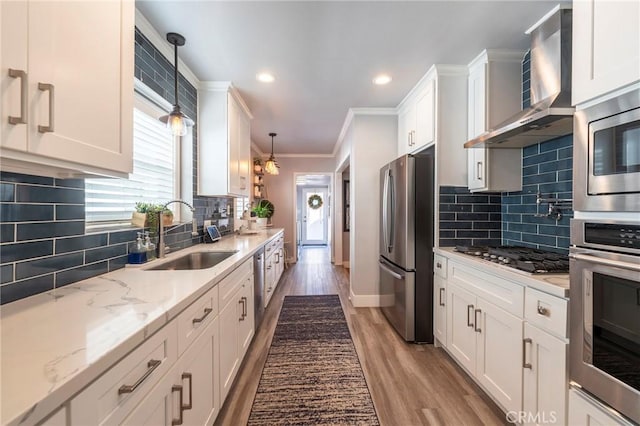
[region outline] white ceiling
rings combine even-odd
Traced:
[[[251,126],[252,139],[264,153],[270,151],[269,132],[276,132],[274,154],[332,154],[349,107],[396,107],[433,63],[468,64],[483,48],[500,48],[527,49],[530,39],[523,32],[560,1],[364,1],[196,1],[136,0],[136,6],[159,33],[178,32],[186,37],[186,45],[180,48],[180,57],[201,81],[233,81],[254,116]],[[390,74],[394,80],[387,86],[372,85],[373,76],[382,72]],[[256,73],[269,70],[277,80],[269,85],[256,81]]]

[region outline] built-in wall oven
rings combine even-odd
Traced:
[[[570,303],[571,344],[570,349],[570,376],[573,383],[607,404],[619,413],[635,422],[640,423],[640,223],[626,223],[573,219],[571,225],[570,272],[571,276]]]
[[[640,212],[640,88],[622,95],[578,111],[574,114],[574,197],[573,206],[576,211]]]

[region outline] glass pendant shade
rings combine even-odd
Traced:
[[[178,81],[179,77],[178,70],[178,46],[183,46],[185,43],[185,39],[182,35],[175,33],[167,33],[167,40],[174,45],[174,96],[175,103],[173,106],[173,110],[168,115],[164,115],[159,118],[161,122],[165,123],[174,136],[185,136],[188,132],[188,128],[193,126],[194,122],[182,112],[178,102]]]
[[[265,165],[265,172],[273,175],[278,175],[279,173],[278,166],[277,166],[275,161],[272,157],[268,159]]]
[[[268,133],[272,140],[271,143],[271,152],[270,156],[265,165],[265,172],[272,175],[278,175],[279,173],[279,167],[275,159],[273,152],[274,137],[278,135],[275,133]]]

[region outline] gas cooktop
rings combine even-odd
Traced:
[[[569,260],[567,255],[559,253],[526,247],[518,246],[499,246],[495,247],[477,246],[456,246],[455,250],[459,252],[491,262],[504,265],[522,271],[533,274],[554,273],[569,273]]]

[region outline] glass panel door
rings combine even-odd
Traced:
[[[328,201],[327,197],[328,193],[326,188],[306,188],[301,192],[303,193],[302,238],[302,245],[327,245],[328,223],[327,217]]]

